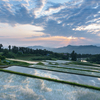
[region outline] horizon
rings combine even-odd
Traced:
[[[61,48],[71,46],[93,46],[100,47],[100,45],[96,44],[98,45],[91,45],[93,44],[87,45],[70,45],[69,43],[69,45],[57,47],[49,47],[40,45],[36,45],[30,46],[31,45],[27,46],[23,46],[11,45],[12,48],[12,46],[23,47],[38,47],[51,48]],[[9,44],[8,46],[4,46],[2,43],[3,47],[4,48],[8,48]]]
[[[0,0],[0,43],[7,47],[9,45],[24,46],[24,47],[28,46],[41,45],[41,46],[54,48],[63,47],[69,45],[100,45],[100,1],[96,0],[54,0],[56,1],[50,0],[34,0],[36,1],[30,0],[15,0],[17,1],[11,0]]]

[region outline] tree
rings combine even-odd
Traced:
[[[18,47],[14,46],[12,48],[12,52],[14,53],[18,53]]]
[[[76,61],[77,59],[77,55],[74,50],[73,52],[72,50],[71,56],[71,60]]]
[[[8,46],[9,50],[10,52],[11,50],[11,45]]]
[[[3,46],[4,45],[0,44],[0,52],[1,50]]]
[[[0,60],[4,60],[5,58],[5,56],[1,56],[0,54]]]
[[[3,54],[5,56],[7,56],[9,52],[8,49],[4,49]]]

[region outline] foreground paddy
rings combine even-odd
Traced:
[[[100,91],[98,91],[90,89],[81,88],[76,86],[72,86],[70,85],[64,84],[53,82],[37,79],[27,77],[18,75],[10,74],[4,72],[0,72],[0,99],[3,100],[99,100],[100,96]]]

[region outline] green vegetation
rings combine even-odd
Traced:
[[[71,55],[71,59],[72,61],[76,61],[77,59],[77,54],[74,52],[76,51],[72,51]]]
[[[91,66],[100,67],[100,66],[96,65],[92,63],[86,62],[74,61],[72,62],[66,63],[65,65],[71,64],[80,65]]]
[[[69,60],[71,59],[73,61],[81,60],[81,57],[83,60],[83,58],[92,63],[96,63],[100,64],[100,54],[95,55],[87,54],[78,54],[74,52],[76,51],[72,51],[72,53],[56,53],[51,51],[45,50],[47,49],[42,50],[40,49],[36,49],[36,50],[25,47],[21,47],[13,46],[9,45],[8,48],[4,49],[2,44],[0,44],[0,54],[1,56],[5,56],[7,58],[14,58],[18,59],[29,60],[33,61],[36,60],[34,61],[39,60],[59,60],[57,59],[62,60]]]
[[[36,57],[32,57],[31,60],[52,60],[52,57],[44,56],[34,56]]]
[[[100,70],[100,67],[97,68],[97,65],[96,67],[94,66],[88,67],[87,65],[86,67],[84,66],[85,67],[79,66],[74,66],[77,68],[89,69],[89,70],[93,69],[94,70]],[[73,68],[73,66],[71,65],[69,66]],[[74,64],[73,63],[73,65],[74,65]]]
[[[30,68],[32,68],[28,66],[32,64],[30,64],[25,62],[16,61],[12,61],[5,59],[6,57],[9,58],[15,58],[25,60],[37,61],[46,60],[67,60],[71,59],[73,61],[65,64],[66,65],[72,65],[70,64],[77,65],[84,65],[88,67],[77,66],[75,67],[86,68],[88,69],[81,69],[60,67],[58,66],[59,67],[53,66],[45,66],[44,63],[40,62],[35,65],[40,65],[43,67],[41,68],[37,66],[35,67],[36,66],[32,67],[35,69],[38,69],[50,71],[65,73],[77,75],[79,75],[93,77],[100,78],[100,76],[96,75],[89,75],[89,73],[85,74],[86,73],[80,73],[77,71],[82,71],[91,72],[100,73],[100,71],[92,71],[95,70],[100,70],[99,68],[100,66],[96,65],[97,64],[93,64],[91,63],[96,63],[100,64],[100,54],[96,55],[82,54],[76,54],[74,50],[71,54],[67,53],[56,53],[51,51],[38,49],[34,50],[29,48],[23,47],[12,46],[12,48],[9,44],[8,49],[3,49],[3,45],[1,43],[0,46],[0,64],[1,68],[3,65],[5,69],[6,66],[14,66],[12,65],[18,66]],[[11,73],[19,75],[21,75],[34,78],[43,79],[45,80],[57,82],[67,84],[83,87],[93,89],[100,90],[100,87],[96,87],[87,85],[80,84],[72,82],[65,81],[54,79],[42,77],[28,74],[24,73],[16,72],[8,70],[0,69],[0,71],[7,72],[7,73]],[[87,61],[90,61],[88,62],[83,62],[77,61],[77,58],[82,58],[82,57],[86,59],[87,57]],[[53,63],[49,62],[49,64],[54,65],[60,65],[57,63]],[[76,70],[77,72],[71,72],[70,70]],[[70,69],[68,70],[70,71],[66,70],[64,69]],[[92,66],[90,67],[87,66]],[[99,67],[97,68],[94,67]],[[45,67],[47,68],[44,68]],[[91,70],[92,69],[94,70]]]
[[[49,62],[50,65],[53,65],[53,63]]]
[[[27,66],[31,65],[31,64],[24,62],[17,61],[5,60],[1,60],[0,63],[0,65],[7,66],[14,66],[12,65],[21,66]]]
[[[81,69],[71,68],[64,67],[60,67],[56,66],[58,67],[54,66],[47,66],[50,67],[62,69],[66,69],[75,70],[83,71],[92,72],[100,73],[99,71],[89,70],[85,69]],[[100,70],[100,69],[96,69],[99,70]],[[91,68],[90,67],[90,69],[91,69]],[[95,68],[94,67],[94,69],[95,69]]]
[[[8,47],[8,49],[3,49],[3,45],[1,43],[0,46],[0,53],[1,55],[6,57],[9,58],[14,58],[26,60],[26,59],[29,60],[33,60],[31,61],[36,60],[59,60],[57,59],[62,60],[69,60],[70,57],[72,61],[73,60],[76,61],[76,58],[77,54],[73,51],[71,54],[67,53],[57,53],[50,51],[43,49],[45,50],[37,49],[36,50],[25,47],[22,47],[12,46],[12,48],[10,44]]]
[[[0,59],[3,60],[5,60],[5,56],[1,56],[0,54]]]
[[[5,65],[6,61],[5,62],[5,57],[0,55],[0,65]]]
[[[44,65],[44,63],[40,62],[35,65]]]
[[[67,52],[66,55],[63,53],[55,53],[51,51],[46,50],[44,49],[45,50],[37,49],[36,50],[25,47],[21,47],[13,46],[11,47],[9,44],[8,49],[3,49],[3,45],[1,43],[0,46],[1,44],[0,51],[1,53],[2,51],[1,55],[6,57],[7,58],[14,58],[26,60],[27,57],[27,60],[32,60],[30,61],[36,60],[34,61],[39,60],[49,60],[60,59],[64,60],[62,59],[67,60],[69,59],[69,55]]]
[[[50,78],[42,77],[34,75],[32,75],[24,73],[17,72],[8,70],[0,69],[0,71],[14,74],[19,75],[25,76],[33,78],[41,79],[51,81],[60,83],[65,84],[69,84],[70,85],[82,87],[96,90],[100,90],[100,87],[98,87],[87,85],[77,83],[73,82],[66,81],[54,79]]]
[[[0,66],[3,65],[5,65],[5,63],[2,63],[0,60]]]
[[[100,54],[95,54],[97,55],[93,55],[89,58],[87,58],[87,62],[88,61],[92,63],[95,63],[100,64]]]
[[[48,63],[51,65],[60,65],[56,62],[52,63],[50,62]]]
[[[32,64],[30,64],[25,62],[15,61],[9,61],[11,62],[7,65],[14,66],[12,65],[21,66],[26,66],[26,67],[30,65]]]
[[[53,64],[55,65],[60,65],[57,63],[57,62]]]

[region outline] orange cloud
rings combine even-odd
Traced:
[[[87,38],[81,37],[79,38],[81,39],[85,39]]]
[[[42,41],[40,40],[45,41],[64,41],[77,40],[79,38],[75,37],[71,37],[73,36],[68,37],[60,36],[51,36],[49,37],[41,37],[35,38],[31,39],[33,38],[29,39],[25,39],[28,41]]]
[[[56,45],[57,47],[60,46],[61,48],[61,45],[65,45],[65,46],[69,44],[73,41],[78,41],[78,38],[76,37],[71,37],[73,36],[68,37],[60,36],[52,36],[48,37],[41,37],[31,38],[25,39],[22,41],[33,42],[42,42],[40,43],[44,42],[44,44],[48,44],[48,45],[52,43],[52,45]]]

